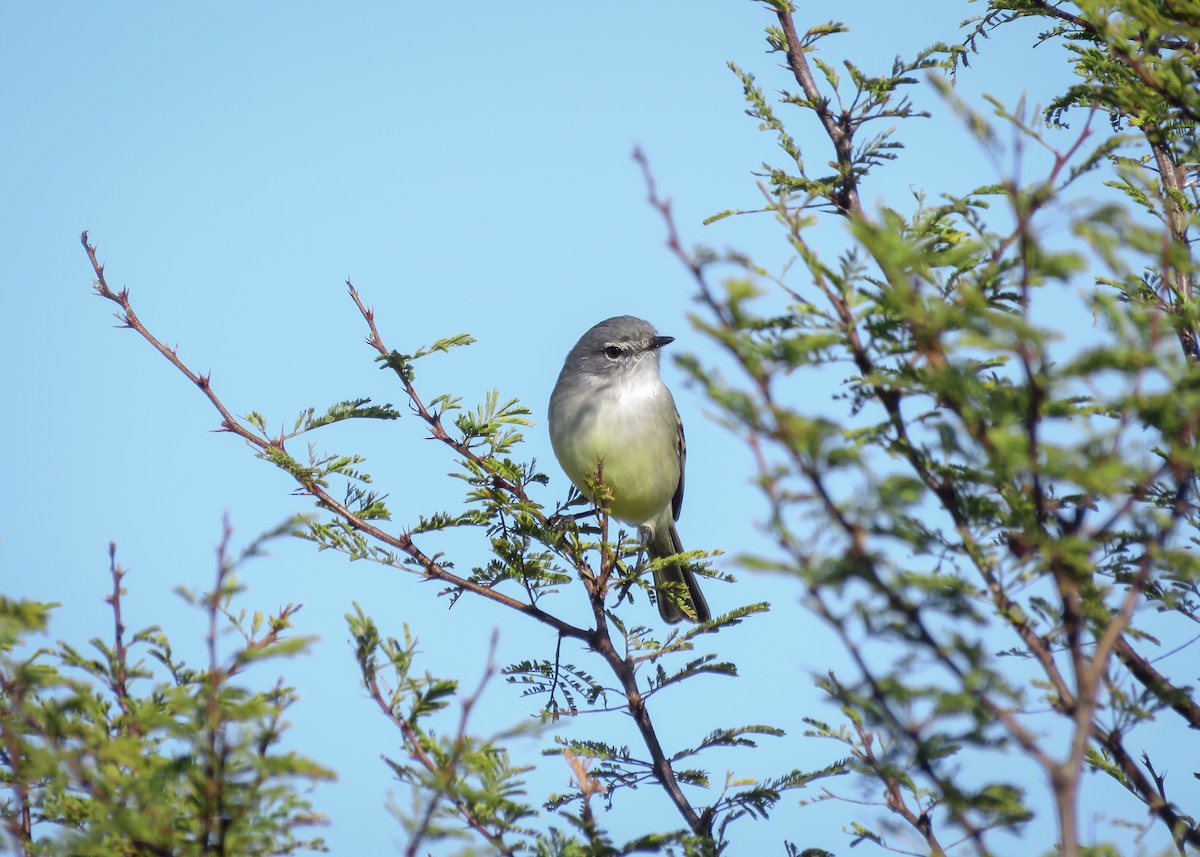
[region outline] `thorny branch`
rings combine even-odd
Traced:
[[[621,655],[614,646],[604,607],[604,584],[611,565],[598,578],[590,574],[582,558],[570,557],[586,585],[597,627],[590,629],[575,626],[545,611],[453,573],[421,550],[408,533],[388,533],[352,511],[313,479],[306,479],[298,469],[288,471],[299,482],[304,493],[359,532],[410,557],[418,563],[424,576],[475,594],[513,610],[554,629],[559,636],[578,640],[600,655],[618,679],[637,728],[650,755],[653,773],[691,831],[699,836],[711,837],[713,820],[708,813],[699,814],[684,794],[656,732],[651,715],[638,685],[637,663],[630,657]],[[132,307],[127,289],[113,291],[106,282],[104,270],[85,230],[80,237],[95,274],[94,287],[98,295],[118,305],[116,316],[123,327],[134,330],[202,391],[221,417],[220,430],[237,435],[256,449],[286,452],[284,435],[267,440],[247,428],[228,410],[211,386],[209,376],[196,373],[181,360],[176,349],[167,347],[144,326]],[[403,372],[396,371],[415,413],[429,428],[433,437],[491,474],[495,487],[527,502],[523,488],[503,476],[473,450],[445,430],[439,413],[430,411]],[[367,343],[386,359],[392,356],[376,327],[373,310],[363,304],[355,288],[348,283],[350,296],[369,327]],[[602,541],[607,544],[606,514],[602,519]]]
[[[418,563],[424,575],[496,602],[552,627],[561,635],[587,641],[588,633],[535,606],[524,603],[497,591],[454,574],[423,552],[407,533],[391,534],[380,529],[371,522],[356,515],[320,485],[297,476],[303,491],[358,531],[405,554]],[[105,281],[104,266],[97,260],[95,248],[89,244],[86,231],[80,236],[95,273],[95,289],[98,295],[117,304],[120,309],[116,315],[122,326],[133,330],[145,339],[194,384],[198,387],[221,416],[221,431],[235,434],[257,449],[264,450],[271,448],[286,452],[283,437],[266,440],[244,426],[225,406],[211,386],[209,376],[195,373],[179,357],[176,349],[168,348],[145,327],[132,308],[127,288],[114,292]],[[440,428],[440,421],[425,411],[426,421]],[[445,442],[455,443],[442,429]],[[465,454],[474,457],[474,453],[468,450]]]
[[[426,752],[421,738],[408,718],[403,717],[386,698],[377,675],[373,673],[365,678],[368,692],[378,708],[389,718],[402,734],[409,757],[437,779],[446,781],[447,785],[441,791],[428,799],[425,814],[413,835],[406,851],[407,857],[415,857],[419,852],[440,801],[445,796],[452,801],[459,816],[500,854],[511,855],[515,853],[505,841],[502,833],[491,830],[475,814],[463,798],[450,793],[450,785],[455,778],[460,758],[454,753],[445,765],[440,765]],[[454,747],[462,749],[466,738],[466,723],[471,709],[495,671],[489,655],[488,666],[478,688],[472,696],[464,699],[458,732],[453,742]],[[491,647],[494,654],[495,637]]]
[[[844,111],[840,116],[831,109],[829,99],[822,94],[813,75],[796,29],[792,11],[777,7],[776,16],[786,38],[788,66],[815,112],[834,148],[837,166],[841,181],[834,200],[840,212],[852,216],[862,216],[862,210],[857,181],[853,166],[853,132],[850,115]]]

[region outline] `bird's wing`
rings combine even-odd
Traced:
[[[682,505],[684,493],[684,478],[686,459],[686,442],[682,422],[676,409],[675,416],[677,431],[677,451],[679,463],[679,481],[672,500],[672,514],[674,519],[678,521]]]

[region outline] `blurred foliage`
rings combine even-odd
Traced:
[[[1119,824],[1165,830],[1180,851],[1200,846],[1195,787],[1160,775],[1167,761],[1141,753],[1143,732],[1174,729],[1183,742],[1200,722],[1193,671],[1181,653],[1195,647],[1198,598],[1196,467],[1200,464],[1195,233],[1200,15],[1195,4],[1166,2],[1067,3],[990,2],[960,46],[939,45],[873,79],[847,61],[839,71],[820,55],[841,25],[823,25],[799,34],[789,3],[769,3],[779,21],[767,39],[785,59],[798,88],[768,99],[751,74],[733,65],[759,129],[777,140],[781,160],[762,169],[764,206],[791,252],[782,270],[771,273],[741,254],[674,248],[696,279],[704,308],[695,321],[727,360],[691,356],[681,362],[757,455],[774,549],[746,552],[744,565],[791,572],[804,580],[807,606],[837,634],[858,669],[818,682],[845,715],[844,727],[811,722],[811,736],[837,742],[881,813],[853,825],[852,840],[939,854],[952,846],[992,854],[994,829],[1014,830],[1038,814],[1055,820],[1061,854],[1110,849],[1087,819],[1085,773],[1107,773],[1129,794],[1130,806],[1105,810]],[[970,105],[941,77],[933,80],[992,163],[1018,163],[1026,179],[1005,175],[974,188],[914,194],[915,205],[866,211],[859,198],[872,173],[896,154],[888,132],[860,141],[868,122],[915,116],[898,92],[939,54],[943,70],[961,77],[986,40],[1014,21],[1032,17],[1045,25],[1038,42],[1062,42],[1079,81],[1038,117],[994,101]],[[781,111],[793,108],[815,115],[826,132],[832,172],[815,175]],[[835,259],[810,235],[829,213],[846,219],[851,240]],[[993,772],[1017,770],[988,761],[1022,754],[1049,788]],[[814,409],[805,388],[816,373],[839,378],[830,405]]]

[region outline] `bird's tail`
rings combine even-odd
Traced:
[[[708,622],[712,616],[693,572],[685,564],[673,563],[653,570],[656,598],[660,615],[665,622],[675,624],[684,619],[693,620],[693,613],[695,622]],[[673,521],[669,521],[669,526],[654,527],[648,547],[651,559],[660,559],[680,553],[684,550]]]

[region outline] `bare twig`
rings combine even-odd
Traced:
[[[407,533],[391,534],[382,530],[373,523],[356,515],[320,485],[297,472],[289,471],[299,483],[303,491],[355,529],[405,554],[417,562],[426,577],[444,582],[455,588],[463,589],[512,609],[551,627],[564,636],[586,641],[588,632],[538,608],[454,574],[423,552]],[[89,245],[86,231],[80,236],[95,273],[95,293],[119,306],[117,317],[122,326],[133,330],[145,339],[173,365],[200,389],[221,416],[221,431],[233,433],[257,449],[285,451],[282,437],[268,441],[244,426],[226,407],[211,386],[210,379],[191,370],[179,357],[176,349],[168,348],[144,326],[132,308],[127,288],[114,293],[105,280],[104,267],[97,260],[95,247]]]
[[[122,712],[126,715],[130,714],[130,695],[128,685],[128,651],[124,639],[125,629],[122,617],[122,608],[121,601],[124,591],[121,585],[125,572],[116,561],[116,543],[109,543],[110,574],[112,581],[112,592],[105,600],[111,607],[114,627],[113,632],[114,641],[111,689]],[[136,725],[126,724],[132,726],[136,734],[140,734],[140,730]]]
[[[855,217],[862,216],[862,209],[858,188],[858,182],[853,167],[853,130],[851,126],[849,113],[844,111],[839,116],[830,108],[829,99],[822,94],[813,75],[796,29],[792,10],[783,8],[776,8],[776,16],[786,38],[788,65],[835,149],[836,163],[840,179],[840,185],[834,200],[840,212]]]

